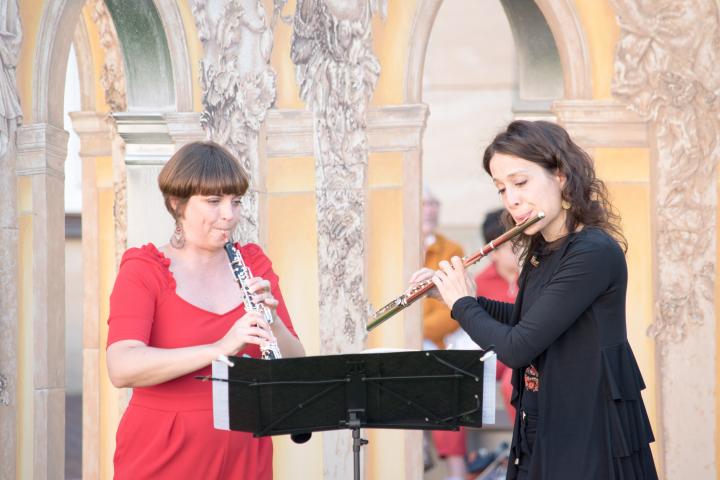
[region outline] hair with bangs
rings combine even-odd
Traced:
[[[514,156],[539,165],[552,174],[559,171],[567,178],[561,194],[563,199],[570,204],[565,225],[569,232],[574,232],[579,225],[593,226],[601,229],[616,239],[623,249],[627,252],[627,242],[621,231],[620,218],[610,201],[607,189],[603,181],[597,178],[591,157],[571,139],[567,131],[560,126],[551,122],[518,120],[509,124],[505,131],[498,134],[484,152],[483,167],[491,177],[490,162],[496,153]],[[514,244],[524,258],[537,247],[540,238],[539,233],[530,237],[523,235],[516,237]],[[514,225],[507,211],[503,219],[508,226]]]
[[[249,186],[249,176],[234,155],[224,147],[212,141],[201,141],[187,144],[180,148],[163,167],[158,177],[158,184],[164,198],[166,207],[175,220],[182,216],[185,204],[192,195],[235,195],[242,196],[247,190]],[[173,199],[177,201],[174,209],[172,203]]]

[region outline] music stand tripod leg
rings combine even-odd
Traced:
[[[362,446],[368,444],[368,440],[361,438],[360,429],[360,421],[356,412],[351,412],[349,416],[350,420],[348,423],[352,431],[353,445],[354,478],[354,480],[360,480],[360,451]]]

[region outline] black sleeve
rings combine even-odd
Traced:
[[[455,302],[451,314],[475,342],[481,345],[494,345],[499,359],[512,368],[520,368],[526,366],[573,324],[610,285],[620,270],[624,257],[617,245],[611,246],[609,242],[586,242],[578,241],[569,246],[559,267],[529,310],[523,313],[519,322],[514,327],[496,320],[477,302],[469,302],[464,298]]]
[[[453,308],[453,312],[455,312],[457,307],[458,311],[475,306],[481,307],[483,313],[490,316],[493,319],[504,324],[510,323],[514,304],[492,300],[485,297],[478,297],[476,298],[468,296],[457,300]],[[457,318],[453,314],[453,318]]]

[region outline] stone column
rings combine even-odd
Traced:
[[[720,159],[720,78],[716,71],[720,53],[716,47],[720,41],[720,14],[715,0],[679,0],[668,5],[630,0],[613,0],[621,32],[615,59],[613,94],[651,124],[650,140],[656,160],[652,183],[655,218],[655,285],[656,291],[655,320],[649,332],[658,342],[661,386],[662,429],[657,434],[663,437],[665,478],[715,478],[717,474],[716,443],[716,330],[715,312],[717,272],[717,166]]]
[[[111,128],[108,122],[108,114],[99,112],[74,112],[70,114],[74,130],[80,138],[80,154],[82,165],[82,189],[83,195],[82,230],[83,281],[86,286],[83,301],[83,334],[82,338],[83,366],[83,453],[83,466],[82,474],[84,479],[98,479],[100,470],[100,442],[93,439],[100,439],[100,380],[102,365],[100,359],[100,349],[105,347],[101,344],[100,333],[100,274],[98,188],[96,165],[98,157],[111,157]]]
[[[22,116],[15,83],[15,69],[22,39],[22,34],[17,0],[12,0],[0,6],[0,31],[4,32],[0,40],[0,85],[6,84],[0,95],[0,144],[0,227],[0,283],[3,287],[0,296],[0,444],[4,446],[0,450],[0,479],[16,478],[17,428],[17,351],[18,331],[17,327],[18,309],[18,233],[16,175],[16,152],[15,148],[16,130]]]
[[[296,66],[301,97],[313,113],[318,239],[320,334],[322,354],[352,353],[361,350],[366,335],[365,327],[370,309],[366,296],[366,263],[365,230],[366,220],[368,145],[366,130],[366,110],[380,72],[379,62],[372,52],[371,22],[375,7],[385,4],[361,0],[352,2],[299,0],[295,12],[291,57]],[[353,469],[351,441],[345,431],[324,433],[324,478],[350,478]]]
[[[268,21],[262,0],[219,1],[192,0],[192,10],[196,21],[198,34],[204,48],[202,64],[202,84],[204,109],[201,120],[209,138],[229,148],[240,160],[251,177],[251,187],[244,196],[242,218],[238,228],[241,242],[257,242],[263,237],[262,226],[258,221],[264,208],[266,192],[264,175],[258,150],[258,135],[266,113],[275,100],[276,92],[276,74],[269,64],[273,41],[273,27],[284,1],[276,0],[272,19]]]
[[[15,173],[16,152],[14,133],[6,154],[0,156],[0,282],[2,289],[0,296],[0,442],[3,446],[0,450],[0,465],[4,465],[0,472],[0,480],[16,479],[17,425],[18,343],[18,278],[18,242],[19,234],[17,210],[17,179]]]
[[[25,242],[26,253],[21,256],[23,278],[21,295],[24,299],[20,317],[20,325],[23,341],[19,348],[21,367],[19,381],[23,395],[27,394],[25,405],[32,405],[32,432],[23,432],[32,437],[33,478],[62,478],[64,474],[64,419],[65,415],[64,298],[64,163],[66,156],[68,133],[61,129],[45,122],[21,127],[18,133],[17,145],[18,153],[17,175],[23,186],[27,210],[21,213],[21,222],[24,218],[26,228],[21,236],[21,242]]]

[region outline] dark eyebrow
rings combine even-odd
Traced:
[[[525,175],[529,173],[527,170],[521,169],[523,170],[519,170],[508,175],[508,179],[511,179],[519,175]],[[494,178],[493,177],[493,181],[496,182],[501,181]]]

